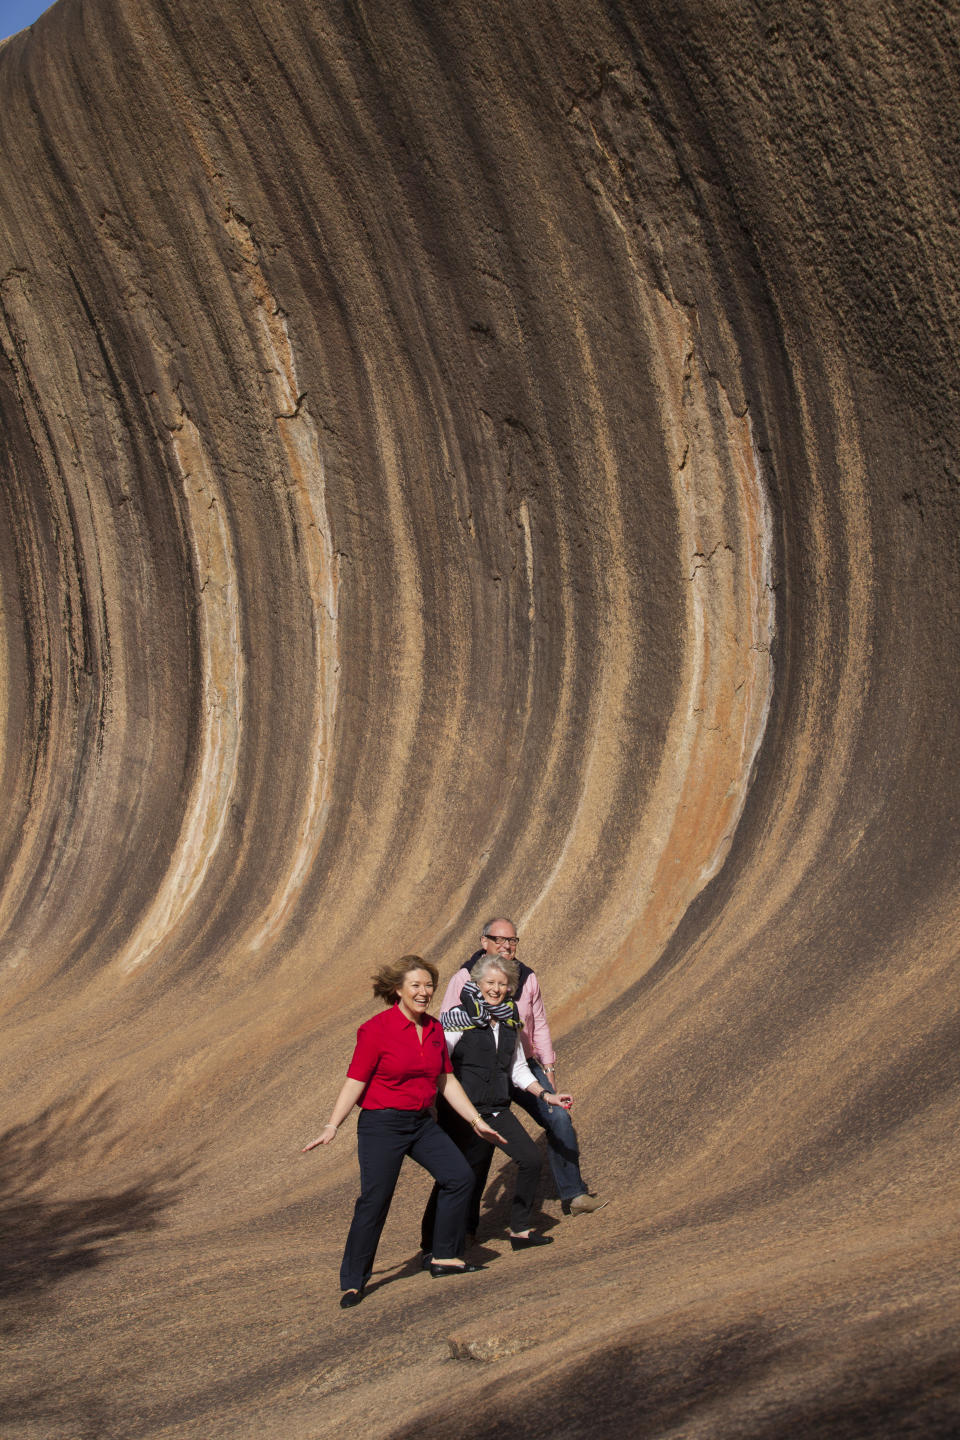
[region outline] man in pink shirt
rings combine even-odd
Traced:
[[[550,1165],[564,1212],[574,1216],[598,1210],[605,1203],[589,1192],[580,1172],[578,1140],[568,1111],[559,1105],[548,1105],[528,1092],[511,1087],[511,1099],[525,1110],[546,1132]],[[519,961],[520,976],[515,996],[523,1026],[520,1037],[528,1065],[541,1086],[555,1094],[556,1058],[536,973]],[[473,967],[487,953],[515,959],[519,938],[512,920],[497,916],[482,927],[481,947],[448,983],[441,1009],[447,1011],[460,1003],[460,991],[470,978]]]

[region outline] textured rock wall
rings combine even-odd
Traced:
[[[442,1368],[432,1396],[403,1372],[447,1325],[502,1295],[559,1340],[511,1358],[499,1397],[468,1380],[492,1412],[623,1433],[766,1434],[882,1433],[920,1415],[927,1433],[951,1433],[957,1393],[942,1377],[957,1300],[946,1265],[955,1192],[958,441],[958,14],[953,4],[326,3],[65,0],[0,50],[0,431],[3,732],[0,921],[11,1186],[52,1206],[107,1192],[130,1222],[74,1246],[106,1262],[25,1327],[23,1372],[48,1399],[9,1401],[25,1434],[52,1434],[80,1411],[103,1433],[184,1433],[317,1434],[362,1402],[371,1434],[416,1421],[452,1433]],[[332,1320],[318,1356],[300,1338],[329,1294],[355,1179],[350,1146],[290,1168],[334,1093],[377,958],[418,949],[450,973],[494,910],[513,913],[546,988],[593,1178],[615,1202],[588,1232],[567,1225],[543,1270],[498,1264],[496,1288],[458,1299],[384,1292],[382,1326],[411,1325],[382,1379],[378,1322],[348,1346]],[[140,1335],[144,1358],[115,1372],[99,1412],[82,1376],[104,1360],[93,1338],[65,1381],[45,1369],[65,1330],[109,1312],[116,1345]],[[175,1245],[209,1278],[187,1298],[167,1269]],[[384,1242],[394,1260],[414,1244],[415,1197]],[[144,1313],[115,1309],[134,1276],[152,1297]],[[54,1293],[39,1261],[16,1294]],[[297,1256],[320,1246],[325,1260],[303,1278]]]

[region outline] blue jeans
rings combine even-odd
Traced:
[[[538,1125],[546,1131],[549,1162],[558,1194],[562,1201],[568,1201],[586,1192],[587,1188],[580,1173],[578,1140],[569,1113],[561,1106],[550,1105],[526,1091],[511,1087],[511,1100],[525,1110]],[[531,1058],[527,1064],[541,1086],[552,1093],[556,1093],[540,1063]]]

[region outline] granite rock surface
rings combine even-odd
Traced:
[[[390,0],[63,0],[0,48],[0,968],[4,1370],[0,1430],[10,1440],[380,1437],[945,1437],[957,1434],[958,952],[960,389],[960,10],[954,0]],[[507,1173],[494,1177],[477,1275],[436,1286],[415,1259],[425,1176],[404,1174],[363,1306],[337,1310],[337,1263],[358,1182],[349,1124],[329,1150],[299,1155],[329,1113],[380,960],[417,951],[451,975],[492,913],[512,914],[544,988],[591,1182],[611,1203],[595,1215],[567,1219],[545,1191],[550,1250],[513,1255],[503,1238]]]

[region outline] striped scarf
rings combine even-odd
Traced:
[[[488,1027],[494,1020],[511,1028],[519,1030],[523,1024],[515,1001],[510,999],[493,1006],[489,1005],[483,998],[478,985],[471,981],[463,986],[460,996],[460,1004],[440,1013],[440,1023],[446,1029],[463,1031]]]

